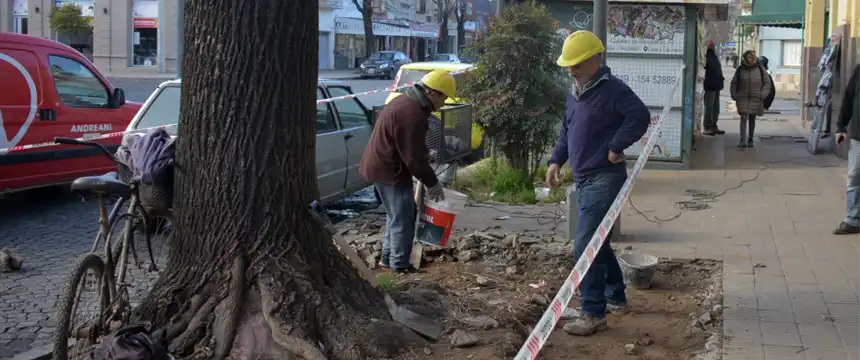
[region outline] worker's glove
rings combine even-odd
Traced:
[[[436,202],[441,201],[445,199],[444,194],[443,188],[441,182],[438,182],[435,186],[431,187],[427,187],[426,191],[427,191],[426,195],[428,199]]]

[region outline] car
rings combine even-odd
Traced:
[[[412,63],[407,55],[399,51],[378,51],[360,64],[360,78],[365,79],[371,77],[392,79],[399,70],[402,65]]]
[[[399,87],[406,84],[420,81],[423,76],[428,73],[435,70],[440,70],[450,72],[460,72],[454,75],[455,80],[460,82],[465,74],[461,73],[469,68],[473,65],[462,63],[434,62],[417,62],[408,64],[402,66],[393,87]],[[473,122],[472,127],[472,136],[471,141],[472,153],[461,161],[465,164],[473,163],[483,158],[484,154],[483,130],[478,124]],[[459,104],[468,103],[468,99],[456,98],[450,98],[446,100],[446,104]],[[390,93],[385,102],[386,105],[393,99],[402,93],[394,91]],[[439,117],[438,113],[434,113],[436,117]]]
[[[358,98],[350,98],[317,105],[316,126],[316,165],[318,185],[322,204],[328,204],[372,185],[359,175],[359,163],[372,131],[372,114]],[[165,81],[151,94],[129,125],[126,131],[131,132],[141,129],[177,124],[179,119],[181,79]],[[317,100],[348,95],[353,93],[350,87],[337,80],[319,79],[316,94]],[[177,127],[170,127],[166,129],[172,136],[177,134]]]
[[[0,98],[0,194],[67,183],[79,177],[103,174],[115,168],[115,164],[101,154],[98,149],[62,145],[11,151],[2,150],[15,147],[53,142],[54,137],[91,138],[125,129],[142,105],[127,101],[123,90],[112,85],[85,56],[71,47],[48,39],[20,34],[0,32],[0,78],[4,83],[3,94]],[[121,144],[118,138],[96,140],[111,149],[115,149]]]
[[[457,54],[451,53],[438,53],[430,58],[427,62],[438,62],[457,63],[461,63],[461,59],[459,58]]]

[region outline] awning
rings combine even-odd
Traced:
[[[752,11],[751,15],[738,17],[738,23],[741,24],[797,28],[802,28],[804,23],[806,0],[753,0],[752,5]]]

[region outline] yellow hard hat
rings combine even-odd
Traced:
[[[454,97],[456,90],[456,85],[454,77],[449,72],[440,70],[434,70],[423,76],[420,82],[430,89],[440,92],[449,97]]]
[[[563,43],[562,52],[557,61],[557,64],[562,67],[569,67],[577,65],[594,56],[605,52],[605,47],[601,40],[592,32],[584,30],[580,30],[569,35]]]

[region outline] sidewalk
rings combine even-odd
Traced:
[[[758,122],[756,149],[737,150],[739,120],[732,114],[722,114],[719,126],[728,132],[725,136],[705,137],[696,140],[696,171],[643,171],[630,199],[642,215],[627,205],[622,221],[622,233],[627,235],[617,245],[660,256],[679,258],[707,258],[723,260],[724,314],[724,360],[755,359],[856,360],[860,358],[860,237],[831,235],[831,231],[845,215],[846,163],[831,155],[810,156],[803,143],[792,137],[803,136],[786,116],[766,116]],[[678,210],[679,201],[691,200],[687,189],[723,192],[705,211]],[[669,219],[679,211],[683,211],[679,218],[664,222],[652,218]]]

